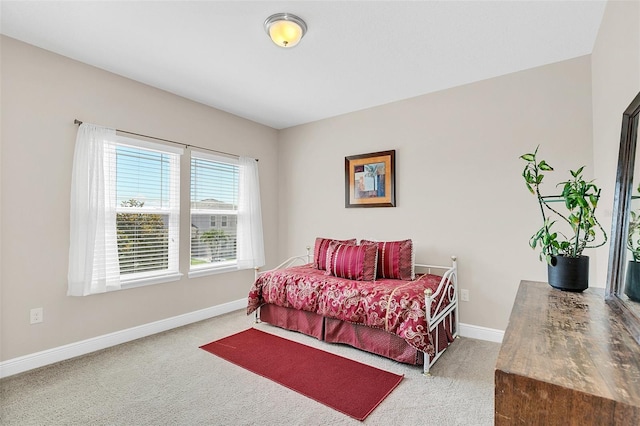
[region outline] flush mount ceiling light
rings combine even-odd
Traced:
[[[265,21],[264,24],[265,29],[274,43],[280,47],[289,48],[293,47],[298,44],[301,39],[305,34],[307,30],[307,25],[302,19],[295,15],[288,13],[278,13],[268,17]]]

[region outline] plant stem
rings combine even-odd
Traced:
[[[545,231],[548,236],[549,230],[545,212],[544,210],[543,203],[546,205],[540,193],[539,188],[538,180],[539,170],[535,159],[533,163],[534,165],[534,173],[536,180],[535,189],[539,204],[539,206],[543,220]],[[551,255],[549,248],[543,245],[543,251],[545,255]]]
[[[580,225],[582,222],[582,218],[583,214],[582,209],[580,211],[578,225],[576,231],[575,242],[575,246],[573,254],[575,257],[579,251],[579,241]]]

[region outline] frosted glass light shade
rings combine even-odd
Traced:
[[[265,21],[264,26],[266,31],[274,43],[280,47],[289,48],[293,47],[299,43],[301,39],[305,34],[307,29],[306,23],[300,18],[294,15],[287,13],[280,13],[269,16]]]

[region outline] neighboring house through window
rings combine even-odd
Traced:
[[[193,151],[191,161],[191,223],[197,230],[197,234],[191,238],[191,264],[190,271],[194,272],[215,270],[236,267],[237,251],[237,224],[239,185],[239,167],[237,158],[231,158]]]

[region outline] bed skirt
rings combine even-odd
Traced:
[[[337,343],[346,344],[362,350],[386,357],[402,363],[417,365],[422,365],[424,361],[424,354],[411,346],[403,339],[386,331],[344,321],[330,318],[325,318],[325,331],[324,340],[330,343]]]
[[[324,340],[324,324],[323,317],[313,312],[298,310],[279,306],[271,304],[263,304],[260,308],[260,321],[285,329],[299,332],[316,338],[319,340]]]
[[[270,304],[265,304],[260,307],[260,320],[278,327],[302,333],[330,343],[337,343],[344,344],[406,364],[417,365],[424,365],[424,353],[409,345],[404,339],[383,330],[330,318],[326,318],[312,312],[302,311]],[[433,341],[436,346],[436,354],[446,348],[453,339],[452,337],[455,321],[451,320],[439,324],[438,333],[433,332]]]

